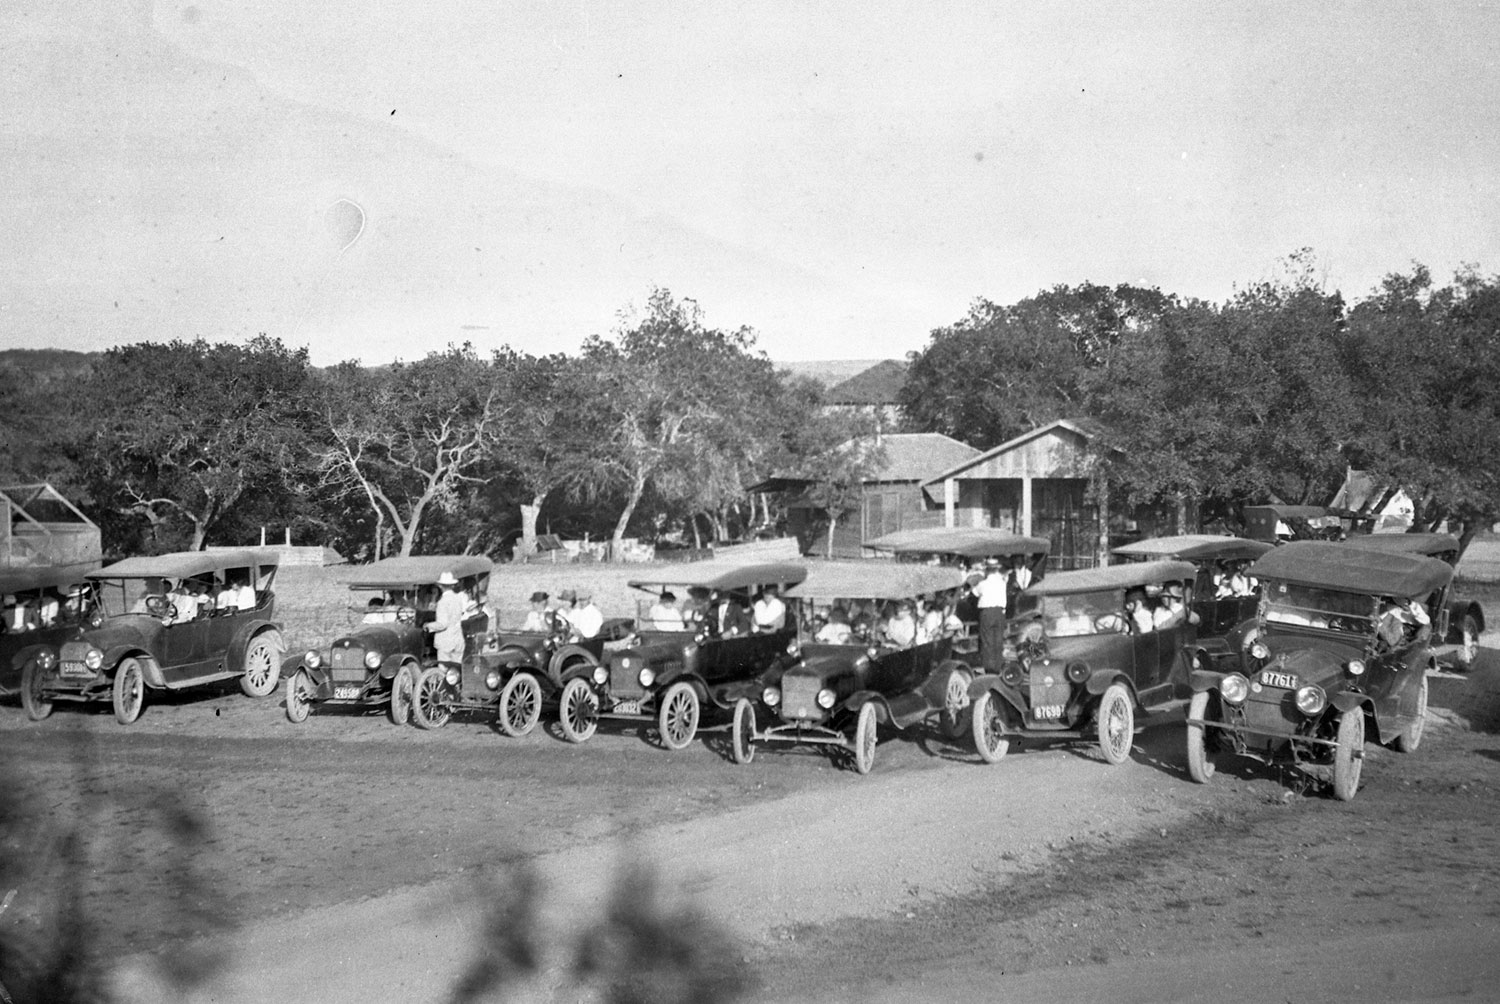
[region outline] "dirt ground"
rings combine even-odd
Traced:
[[[1293,777],[1244,762],[1201,787],[1186,780],[1181,725],[1166,724],[1141,734],[1131,763],[1111,769],[1086,747],[1032,747],[985,767],[966,746],[929,737],[883,736],[874,773],[862,779],[818,753],[762,753],[751,766],[734,766],[719,735],[706,735],[681,754],[657,748],[651,730],[606,723],[592,742],[572,747],[553,732],[508,740],[477,719],[428,734],[372,715],[318,714],[300,727],[285,720],[278,696],[258,703],[231,692],[151,704],[137,725],[121,729],[108,713],[61,709],[44,723],[29,723],[18,707],[0,706],[0,751],[13,787],[41,821],[32,848],[55,847],[55,835],[76,824],[86,836],[73,863],[101,954],[117,963],[122,999],[161,1000],[162,963],[197,958],[217,972],[184,1000],[444,1001],[482,926],[483,893],[525,861],[544,882],[545,971],[512,999],[587,999],[564,975],[570,933],[599,917],[613,880],[637,860],[657,867],[672,894],[728,929],[741,950],[724,964],[755,976],[757,1000],[1096,999],[1388,1000],[1493,999],[1500,974],[1500,656],[1488,648],[1472,676],[1433,675],[1428,735],[1413,756],[1371,746],[1357,799],[1339,804]]]

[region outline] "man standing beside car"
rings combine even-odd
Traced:
[[[464,652],[463,619],[467,604],[464,596],[457,590],[458,580],[451,571],[444,571],[439,575],[438,584],[442,591],[436,605],[434,619],[426,625],[426,630],[433,634],[437,661],[441,664],[461,665]]]
[[[982,663],[987,673],[997,674],[1002,670],[1004,640],[1007,621],[1006,610],[1009,590],[1007,579],[997,560],[992,559],[987,562],[983,577],[970,588],[977,602]]]

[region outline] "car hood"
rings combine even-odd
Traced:
[[[798,678],[815,678],[821,681],[828,681],[844,676],[852,676],[858,673],[860,668],[859,662],[868,658],[862,649],[857,647],[850,647],[847,651],[809,655],[783,672],[783,680]]]

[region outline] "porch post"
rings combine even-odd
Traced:
[[[1022,483],[1021,508],[1021,535],[1026,536],[1032,536],[1033,509],[1032,480],[1031,475],[1023,475],[1021,479]]]
[[[957,486],[956,478],[946,478],[944,482],[944,526],[952,529],[955,525],[955,517]]]

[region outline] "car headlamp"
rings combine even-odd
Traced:
[[[1269,659],[1271,654],[1269,649],[1262,641],[1256,640],[1250,647],[1250,654],[1254,659],[1264,661]]]
[[[1001,674],[1002,680],[1006,683],[1013,686],[1019,684],[1022,676],[1022,668],[1016,663],[1012,662],[1003,666]]]
[[[486,687],[491,690],[496,690],[500,687],[501,679],[500,673],[494,669],[486,673],[485,682]]]
[[[832,708],[836,700],[836,696],[833,690],[826,688],[822,688],[816,696],[816,702],[822,708],[827,710]]]
[[[607,682],[608,678],[608,671],[606,667],[602,665],[597,665],[593,668],[592,675],[592,679],[595,684],[601,686]]]
[[[321,664],[321,656],[316,650],[310,650],[304,654],[304,664],[309,668],[318,668]]]
[[[450,668],[446,671],[444,679],[449,686],[457,686],[460,680],[460,673],[458,669]]]
[[[1232,704],[1239,704],[1245,701],[1249,692],[1249,682],[1242,674],[1232,673],[1224,677],[1220,683],[1220,693],[1223,700]]]
[[[1360,676],[1364,674],[1366,670],[1365,663],[1361,660],[1355,659],[1349,661],[1346,666],[1348,673],[1353,676]]]
[[[1086,664],[1076,662],[1067,664],[1065,673],[1068,680],[1074,683],[1079,683],[1086,679],[1089,674],[1089,670]]]
[[[376,651],[369,651],[364,655],[363,662],[366,668],[373,670],[379,668],[383,660],[380,652]]]
[[[637,678],[640,686],[643,688],[647,688],[651,687],[655,680],[656,674],[652,668],[648,667],[644,667],[640,671]]]
[[[800,644],[797,638],[793,638],[788,641],[786,648],[786,654],[793,657],[797,657],[800,653]]]
[[[762,701],[769,707],[775,707],[779,705],[781,701],[781,693],[779,689],[775,687],[766,687],[763,691],[761,697]]]
[[[103,661],[103,655],[100,650],[91,648],[86,654],[83,661],[86,667],[91,670],[97,670],[101,668]]]
[[[1305,715],[1311,716],[1320,713],[1327,704],[1326,694],[1320,687],[1313,685],[1307,685],[1297,690],[1295,698],[1298,709]]]

